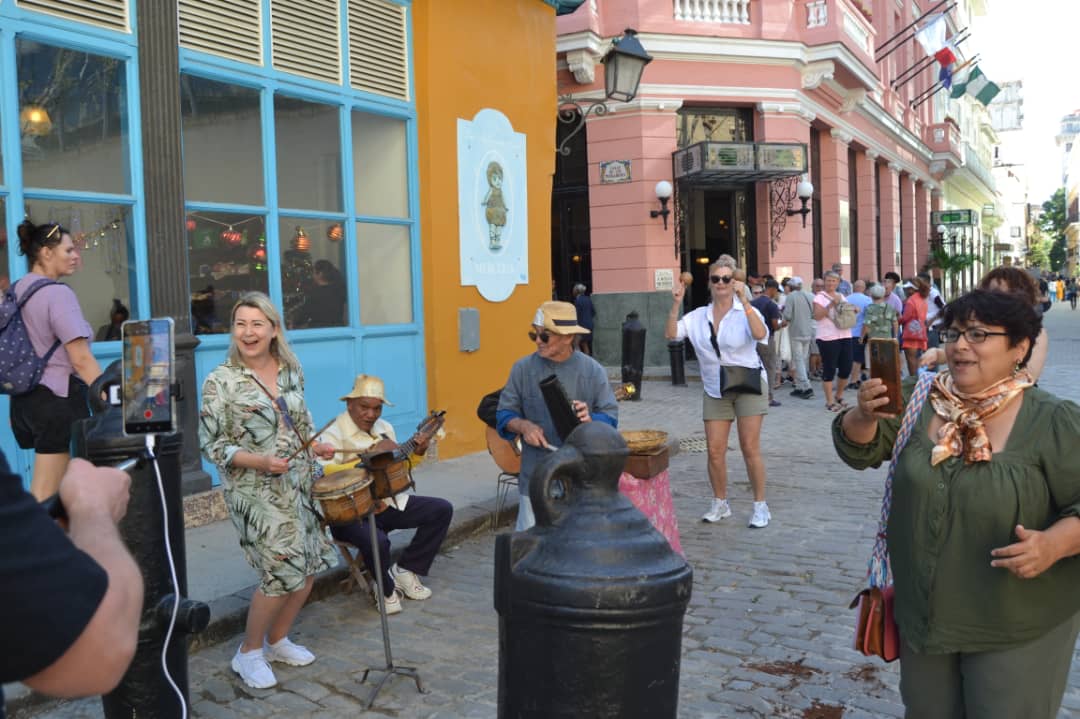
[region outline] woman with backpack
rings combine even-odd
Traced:
[[[828,271],[824,275],[825,289],[814,296],[814,318],[817,322],[816,339],[822,359],[822,384],[826,401],[826,410],[837,412],[846,406],[843,394],[851,373],[853,359],[851,329],[855,323],[857,311],[838,290],[841,278],[838,272]],[[834,377],[836,381],[834,395]]]
[[[28,219],[18,227],[19,251],[28,258],[30,272],[18,280],[12,288],[16,301],[33,292],[22,307],[21,314],[34,351],[40,358],[51,352],[38,384],[29,392],[11,397],[10,420],[17,443],[22,449],[34,449],[35,458],[30,492],[40,501],[56,493],[70,458],[69,449],[72,423],[89,416],[86,387],[101,374],[101,369],[90,348],[93,330],[83,315],[74,290],[57,281],[76,272],[78,253],[67,230],[57,223],[35,224]]]

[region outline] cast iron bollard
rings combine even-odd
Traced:
[[[645,348],[645,329],[638,320],[639,315],[635,310],[627,315],[626,320],[622,326],[622,383],[633,383],[634,391],[629,400],[636,401],[641,401],[641,383],[643,375]]]
[[[127,513],[119,527],[121,536],[139,566],[145,583],[144,600],[136,655],[118,687],[103,697],[104,714],[109,718],[127,718],[171,719],[181,717],[181,707],[162,670],[161,656],[174,601],[180,595],[180,605],[166,657],[169,674],[188,701],[188,674],[187,657],[188,635],[205,630],[210,618],[209,607],[204,603],[184,598],[187,590],[183,508],[180,490],[180,453],[183,434],[178,433],[158,438],[155,452],[161,470],[167,510],[169,536],[179,587],[174,591],[164,539],[164,519],[154,466],[146,461],[132,471],[131,493]],[[116,361],[91,385],[89,394],[94,416],[76,423],[73,428],[72,454],[100,465],[111,465],[145,454],[144,436],[123,436],[121,408],[108,405],[100,399],[102,389],[120,383],[120,362]]]
[[[687,386],[685,371],[684,340],[670,340],[668,343],[668,349],[670,357],[671,373],[671,384],[674,386]]]
[[[692,587],[692,570],[639,510],[617,489],[628,450],[620,434],[606,423],[594,422],[579,425],[556,453],[545,459],[530,482],[529,492],[538,524],[530,530],[496,537],[494,600],[499,616],[498,719],[635,719],[665,719],[677,716],[682,626]]]

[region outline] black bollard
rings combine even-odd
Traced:
[[[670,340],[668,343],[668,349],[670,357],[671,375],[671,384],[674,386],[687,386],[685,370],[684,340]]]
[[[677,716],[683,618],[691,595],[692,570],[639,510],[618,490],[618,481],[629,450],[616,429],[595,421],[575,428],[561,448],[542,462],[529,485],[529,492],[538,524],[530,530],[496,537],[494,600],[499,616],[499,660],[498,719],[669,719]]]
[[[140,568],[145,584],[143,607],[136,655],[118,687],[103,697],[104,714],[109,719],[131,718],[172,719],[182,717],[181,705],[162,670],[162,654],[174,604],[180,598],[176,621],[165,656],[168,673],[188,704],[188,635],[206,629],[210,616],[208,605],[185,598],[187,590],[183,508],[180,489],[180,455],[183,434],[177,433],[158,438],[155,452],[162,477],[166,509],[164,514],[153,462],[143,461],[132,472],[131,492],[127,512],[119,527],[121,536]],[[100,465],[113,465],[146,453],[144,436],[124,436],[122,429],[122,411],[100,400],[102,390],[120,382],[120,362],[116,361],[91,385],[89,393],[93,416],[73,425],[72,454]],[[165,516],[168,520],[168,535],[178,586],[174,588],[165,541]]]
[[[635,310],[627,315],[626,320],[622,326],[622,380],[624,384],[631,383],[634,387],[634,391],[628,399],[635,401],[641,401],[641,385],[643,374],[645,350],[645,337],[646,331],[638,319],[639,315]]]

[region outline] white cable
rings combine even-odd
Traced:
[[[177,573],[170,542],[168,519],[168,510],[160,467],[155,451],[155,434],[146,434],[146,450],[153,463],[162,507],[165,548],[174,592],[174,598],[172,612],[163,645],[161,656],[161,663],[163,672],[167,681],[175,693],[181,705],[181,719],[187,719],[188,709],[183,693],[176,684],[169,672],[166,659],[167,653],[178,615],[179,604],[181,599]]]

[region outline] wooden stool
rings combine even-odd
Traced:
[[[351,593],[354,587],[362,587],[367,596],[371,597],[374,581],[358,549],[346,542],[335,540],[331,540],[339,552],[349,572],[349,576],[341,581],[341,585],[345,593]]]

